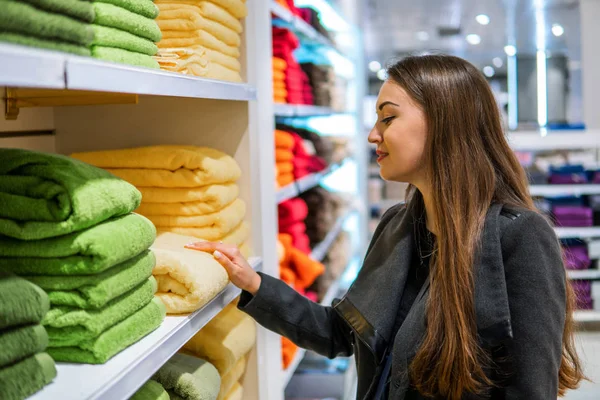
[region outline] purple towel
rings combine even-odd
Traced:
[[[599,184],[600,184],[600,171],[596,171],[593,176],[592,183]]]
[[[578,246],[570,246],[565,248],[565,265],[567,269],[574,270],[588,269],[591,264],[591,260],[589,257],[587,247],[583,245]]]
[[[588,183],[588,176],[584,173],[569,173],[567,174],[563,173],[558,174],[551,174],[549,178],[549,184],[581,184]]]
[[[593,226],[593,211],[590,207],[576,206],[554,206],[553,211],[556,223],[558,226],[571,227],[582,227]]]

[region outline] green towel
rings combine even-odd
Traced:
[[[95,38],[93,44],[98,46],[118,48],[151,56],[155,55],[159,48],[151,41],[122,30],[114,28],[106,27],[99,25],[91,25],[95,33]]]
[[[187,400],[185,399],[177,394],[177,393],[172,390],[168,390],[167,392],[170,398],[170,400]]]
[[[136,214],[130,214],[114,218],[86,230],[58,237],[33,241],[24,241],[8,238],[0,238],[0,271],[14,272],[23,275],[80,275],[100,273],[135,256],[148,249],[155,239],[156,231],[154,225],[143,216]]]
[[[32,36],[29,36],[21,34],[6,32],[0,32],[0,42],[4,42],[50,50],[59,51],[84,56],[91,56],[91,50],[87,47],[64,42],[43,39]]]
[[[56,377],[56,367],[52,358],[47,353],[39,353],[34,355],[8,367],[0,369],[0,399],[5,400],[21,400],[35,393],[48,384]]]
[[[57,361],[79,363],[101,364],[104,363],[118,353],[140,340],[145,336],[156,329],[161,324],[164,319],[166,312],[165,306],[156,296],[149,304],[133,315],[102,333],[99,337],[81,344],[77,347],[49,347],[46,351]]]
[[[136,209],[140,204],[141,194],[134,186],[101,169],[68,157],[19,149],[6,149],[0,149],[0,205],[0,234],[26,240],[40,239],[62,235],[87,228],[113,217],[126,214]]]
[[[145,17],[112,4],[94,2],[93,5],[95,12],[94,24],[117,28],[128,32],[151,40],[155,42],[159,42],[163,36],[157,23],[152,19]]]
[[[157,382],[153,380],[149,380],[128,400],[170,400],[170,396],[161,385]]]
[[[28,4],[23,3],[11,0],[0,0],[0,31],[4,31],[23,34],[30,35],[42,38],[63,41],[86,46],[91,45],[93,38],[93,32],[90,25],[63,15],[55,14],[40,10]]]
[[[94,11],[92,6],[88,1],[74,0],[20,0],[24,2],[31,4],[37,8],[42,10],[67,16],[91,23],[94,18]]]
[[[220,390],[221,378],[218,371],[213,365],[206,361],[196,357],[180,353],[176,353],[152,378],[161,384],[166,390],[171,390],[177,395],[186,400],[215,400],[218,396]]]
[[[0,329],[3,329],[20,325],[40,323],[49,309],[49,300],[47,294],[40,288],[24,279],[0,271]]]
[[[139,255],[99,274],[93,275],[51,276],[24,276],[22,277],[37,285],[46,291],[50,300],[50,304],[54,306],[67,306],[88,309],[96,309],[104,306],[110,301],[128,292],[149,278],[155,265],[155,256],[149,249]]]
[[[124,64],[155,69],[160,69],[158,62],[152,57],[145,54],[137,53],[113,47],[92,46],[92,56],[98,59]]]
[[[155,277],[150,277],[144,284],[124,295],[112,301],[106,306],[99,310],[84,310],[67,307],[60,307],[51,309],[44,319],[43,323],[48,333],[50,347],[62,347],[75,346],[98,337],[101,333],[132,315],[141,309],[152,300],[157,288]]]
[[[48,336],[45,329],[42,325],[29,325],[3,331],[0,331],[0,357],[0,368],[8,365],[45,350],[48,344]]]
[[[159,12],[158,7],[154,4],[152,0],[94,0],[95,2],[104,3],[109,3],[119,7],[121,7],[130,11],[148,18],[154,19],[158,16]]]

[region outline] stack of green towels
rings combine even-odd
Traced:
[[[156,230],[149,220],[132,212],[140,203],[141,195],[135,187],[103,170],[68,157],[16,149],[0,149],[0,265],[0,271],[15,273],[40,287],[48,294],[50,309],[42,321],[49,339],[47,352],[57,361],[84,363],[102,363],[157,328],[165,317],[165,307],[154,294],[158,285],[151,274],[155,263],[154,255],[149,249],[155,238]]]
[[[52,381],[56,376],[56,369],[54,361],[48,354],[44,352],[48,344],[48,337],[44,327],[40,324],[49,308],[49,299],[45,292],[35,285],[23,279],[13,275],[0,272],[0,399],[7,400],[20,400],[29,396],[36,392]]]
[[[159,65],[153,58],[158,49],[154,42],[160,41],[162,34],[155,20],[159,11],[153,0],[0,0],[0,41],[94,57],[102,60],[157,69]]]

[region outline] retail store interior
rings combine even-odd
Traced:
[[[466,59],[485,75],[498,105],[507,139],[529,177],[529,191],[538,210],[549,219],[564,252],[566,275],[576,294],[576,343],[587,378],[578,389],[566,392],[566,400],[600,400],[600,51],[600,0],[0,0],[0,95],[4,114],[0,120],[0,354],[0,393],[0,400],[26,399],[39,400],[217,400],[349,400],[357,398],[357,370],[354,357],[326,358],[264,328],[237,307],[241,293],[213,254],[186,248],[192,242],[209,241],[236,248],[255,271],[278,278],[314,303],[329,307],[346,294],[358,275],[373,234],[384,212],[404,200],[408,184],[381,179],[376,150],[366,139],[377,120],[377,95],[387,78],[386,67],[408,56],[448,54]]]

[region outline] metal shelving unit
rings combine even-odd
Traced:
[[[554,185],[551,184],[547,185],[530,185],[530,194],[533,196],[547,197],[568,196],[595,195],[600,194],[600,184],[582,184],[560,185]]]
[[[325,177],[341,167],[344,162],[342,162],[331,165],[321,172],[310,174],[278,190],[276,196],[277,203],[279,204],[289,199],[296,197],[302,193],[307,191],[319,185],[324,177]]]
[[[562,239],[574,239],[579,238],[583,239],[596,238],[600,238],[600,226],[595,227],[556,227],[555,231],[558,237]]]
[[[300,117],[323,116],[339,113],[328,107],[308,105],[284,104],[274,104],[274,112],[276,117]]]

